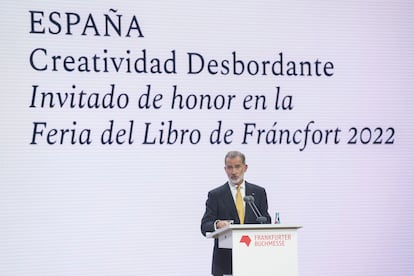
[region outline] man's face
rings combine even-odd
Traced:
[[[248,166],[247,165],[242,163],[242,159],[240,157],[236,157],[234,158],[227,158],[225,162],[225,171],[228,177],[230,182],[235,185],[240,185],[243,181],[244,177],[244,173],[246,172]]]

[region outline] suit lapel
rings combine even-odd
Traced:
[[[223,188],[223,204],[224,204],[226,209],[229,210],[230,215],[231,213],[231,218],[228,219],[233,219],[235,223],[240,223],[240,222],[237,211],[231,191],[228,183],[226,183]]]

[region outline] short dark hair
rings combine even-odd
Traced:
[[[227,159],[227,158],[231,158],[231,159],[233,158],[240,157],[242,161],[243,164],[245,164],[245,161],[246,159],[244,154],[238,151],[230,151],[226,154],[225,159],[225,164]]]

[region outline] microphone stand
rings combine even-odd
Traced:
[[[254,202],[255,200],[253,196],[252,195],[248,196],[250,195],[244,197],[244,201],[249,205],[253,212],[256,217],[256,221],[261,224],[265,224],[267,222],[267,218],[263,216],[262,215],[256,204]]]

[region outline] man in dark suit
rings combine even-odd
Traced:
[[[201,222],[201,231],[204,236],[208,232],[213,232],[218,229],[229,226],[230,221],[236,224],[257,224],[257,218],[251,208],[244,203],[243,198],[248,195],[254,197],[254,201],[261,213],[266,219],[266,223],[270,223],[271,219],[268,210],[268,203],[265,189],[259,186],[249,183],[244,180],[244,174],[248,167],[245,161],[245,157],[243,153],[236,151],[231,151],[226,154],[225,159],[225,171],[228,177],[228,182],[210,191],[206,203],[206,209]],[[219,276],[232,274],[232,253],[231,249],[218,248],[218,240],[216,239],[214,243],[212,266],[212,275]]]

